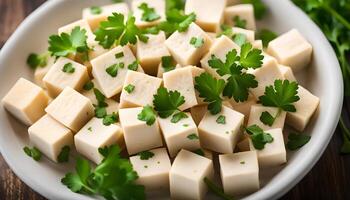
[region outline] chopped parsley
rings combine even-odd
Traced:
[[[104,118],[107,114],[107,112],[105,107],[95,107],[95,117],[98,118]]]
[[[241,28],[246,29],[247,21],[245,19],[241,19],[240,16],[234,16],[232,19],[233,23],[234,21],[234,26],[237,27]]]
[[[84,84],[83,89],[87,91],[88,91],[94,88],[94,83],[92,81],[88,81],[88,82]]]
[[[293,151],[298,149],[300,148],[309,142],[311,138],[311,136],[307,135],[294,133],[290,133],[288,136],[288,141],[286,145],[288,149]]]
[[[137,71],[139,65],[139,61],[137,60],[135,60],[135,61],[128,65],[128,69],[133,71]]]
[[[264,47],[267,47],[270,41],[274,40],[278,35],[274,32],[271,31],[267,29],[263,29],[259,31],[257,35],[258,38],[261,39]]]
[[[260,150],[264,149],[265,145],[265,144],[274,142],[273,141],[273,136],[272,138],[271,134],[264,132],[259,126],[255,125],[252,125],[248,127],[247,126],[246,131],[251,139],[254,147],[255,149]]]
[[[40,54],[40,55],[35,53],[31,53],[28,57],[26,61],[27,64],[30,68],[35,69],[39,67],[45,67],[47,65],[47,61],[49,56],[48,53]]]
[[[191,13],[187,15],[184,14],[183,10],[173,9],[171,9],[166,11],[166,21],[160,23],[157,27],[160,30],[164,31],[166,34],[168,36],[175,32],[175,31],[184,32],[188,30],[188,28],[192,22],[193,23],[196,19],[196,15],[193,13]]]
[[[103,124],[106,126],[108,126],[117,122],[118,120],[118,113],[114,113],[113,111],[113,113],[108,115],[106,114],[103,119]]]
[[[142,10],[143,11],[141,19],[143,21],[150,22],[160,19],[160,15],[157,14],[154,8],[149,7],[147,3],[142,3],[138,8]]]
[[[186,113],[182,112],[177,112],[179,113],[174,114],[171,120],[172,123],[176,123],[180,121],[182,119],[188,118],[188,115]]]
[[[142,152],[141,152],[137,155],[139,155],[141,160],[148,160],[153,157],[154,157],[155,154],[153,152],[149,151],[144,151]]]
[[[193,140],[198,140],[199,138],[197,134],[196,133],[192,133],[193,134],[189,134],[187,137],[188,139]]]
[[[98,106],[101,107],[106,107],[109,105],[106,103],[105,102],[106,97],[102,94],[103,93],[96,88],[93,88],[93,91],[96,99],[98,103]]]
[[[237,45],[241,47],[241,46],[247,42],[246,35],[241,33],[237,33],[239,34],[234,34],[232,38],[232,39]]]
[[[156,120],[156,114],[152,107],[148,105],[144,107],[143,107],[142,111],[138,115],[138,119],[142,121],[145,121],[147,125],[151,126],[152,125],[153,125]]]
[[[67,146],[62,147],[61,151],[57,158],[57,159],[59,163],[68,162],[69,160],[70,147],[66,145]]]
[[[162,67],[164,70],[164,72],[167,72],[175,69],[176,67],[174,60],[172,56],[163,56],[161,59],[162,63]]]
[[[245,161],[241,161],[240,164],[245,164]]]
[[[203,46],[204,42],[204,39],[199,37],[198,38],[194,37],[192,37],[190,41],[190,44],[194,46],[195,48],[199,48]]]
[[[124,53],[122,52],[118,52],[120,53],[115,54],[115,58],[118,59],[124,57]]]
[[[129,94],[133,92],[135,88],[135,86],[131,84],[128,84],[128,85],[124,87],[124,89],[128,94],[129,92]]]
[[[75,71],[75,69],[72,63],[67,63],[63,66],[62,70],[63,72],[68,73],[74,73]]]
[[[35,147],[31,148],[26,146],[26,147],[23,148],[23,150],[26,154],[27,155],[30,157],[32,157],[35,161],[39,161],[41,158],[42,154],[39,149],[38,149]]]
[[[220,115],[216,120],[217,123],[220,124],[226,124],[226,117],[224,115]]]
[[[102,8],[98,6],[93,6],[89,8],[91,9],[90,10],[91,14],[96,15],[103,13],[102,12]]]
[[[203,150],[201,149],[197,149],[191,152],[193,152],[194,153],[201,156],[205,156],[205,154]]]
[[[119,64],[114,64],[108,67],[108,69],[107,67],[105,71],[112,77],[116,77],[118,74],[118,69],[123,68],[124,68],[124,63],[117,63]]]
[[[88,131],[92,132],[92,127],[88,127],[87,131],[88,129]]]

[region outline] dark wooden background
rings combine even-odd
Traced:
[[[340,199],[350,199],[350,155],[340,155],[339,151],[341,144],[341,136],[339,131],[337,130],[332,139],[325,152],[321,158],[311,171],[306,175],[304,179],[281,199]],[[0,0],[0,49],[8,38],[25,17],[44,2],[44,0]],[[0,155],[0,200],[38,200],[45,199],[27,186],[18,178],[14,174]],[[350,113],[348,107],[350,108],[350,102],[346,101],[344,108],[344,113]]]

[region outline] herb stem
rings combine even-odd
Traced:
[[[335,10],[331,7],[329,5],[323,4],[322,3],[322,7],[332,15],[341,23],[348,29],[350,30],[350,23],[342,16]]]

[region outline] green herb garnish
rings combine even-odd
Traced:
[[[67,63],[63,66],[62,70],[63,72],[68,73],[74,73],[75,71],[75,69],[72,63]]]
[[[91,9],[90,10],[91,14],[96,15],[103,13],[102,12],[102,8],[98,6],[93,6],[89,8]]]
[[[272,138],[271,134],[264,132],[259,126],[255,125],[252,125],[248,127],[247,126],[246,131],[251,139],[253,144],[254,148],[260,150],[264,149],[265,145],[265,144],[274,142],[273,141],[273,136]]]
[[[154,8],[149,7],[147,3],[142,3],[138,8],[142,10],[143,11],[142,15],[141,20],[148,22],[150,22],[160,19],[160,15],[157,14]]]
[[[226,124],[226,117],[224,115],[220,115],[216,120],[217,123],[220,124]]]
[[[124,89],[128,94],[129,92],[129,94],[133,92],[135,88],[135,86],[131,84],[128,84],[128,85],[124,87]]]
[[[142,121],[145,121],[147,125],[151,126],[152,125],[153,125],[156,120],[156,116],[155,112],[151,106],[147,105],[148,106],[143,107],[142,111],[138,115],[138,119]]]
[[[192,37],[190,41],[190,44],[194,46],[195,48],[199,48],[203,46],[204,43],[204,39],[202,38],[197,37],[199,38],[193,37]]]
[[[294,133],[290,133],[288,136],[288,140],[287,145],[286,145],[288,149],[293,151],[298,149],[300,148],[309,142],[311,138],[311,136],[307,135]]]
[[[62,147],[61,151],[57,158],[57,159],[59,163],[68,162],[69,160],[70,147],[66,145],[67,146]]]
[[[154,157],[155,154],[153,152],[149,151],[144,151],[142,152],[141,152],[137,155],[139,155],[141,160],[148,160],[153,157]]]
[[[33,158],[35,161],[39,161],[41,158],[42,154],[39,149],[38,149],[35,147],[31,148],[26,146],[26,147],[23,148],[23,150],[28,156]]]

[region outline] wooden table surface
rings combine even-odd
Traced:
[[[338,153],[341,145],[341,137],[339,131],[337,130],[326,150],[320,159],[310,172],[306,175],[304,179],[285,195],[280,199],[340,199],[350,199],[350,155],[345,156]],[[45,0],[0,0],[0,49],[22,20],[43,2]],[[18,178],[14,174],[0,155],[0,200],[37,200],[46,199],[27,186]],[[344,113],[350,113],[350,101],[346,101],[344,107]]]

